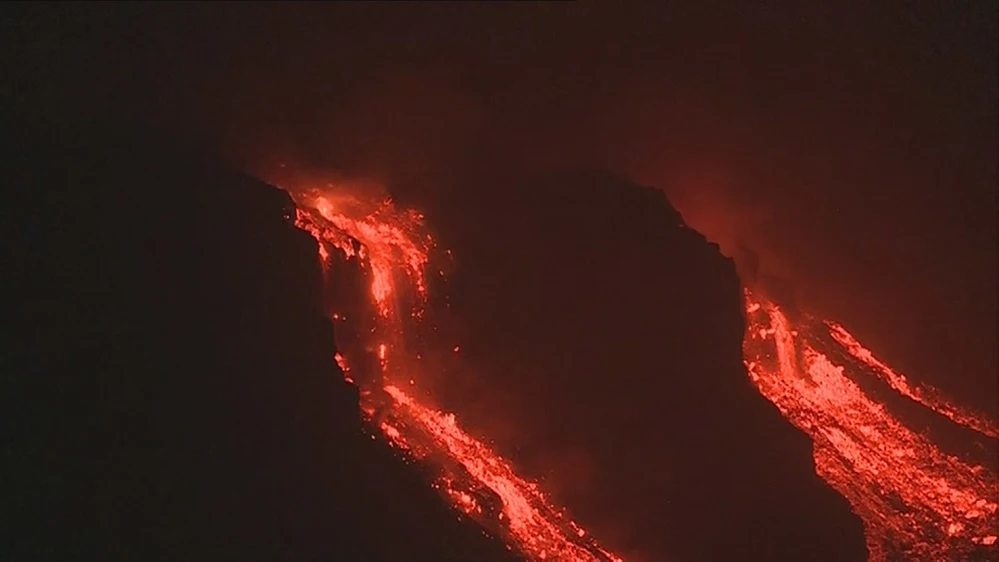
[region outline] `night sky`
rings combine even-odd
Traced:
[[[977,407],[995,412],[997,391],[996,104],[996,4],[992,2],[923,2],[831,7],[812,3],[698,3],[697,9],[659,4],[625,8],[584,2],[540,4],[330,5],[19,6],[2,8],[3,106],[15,113],[54,119],[114,119],[145,123],[220,154],[243,169],[271,178],[281,164],[315,173],[367,178],[389,186],[457,169],[600,167],[645,184],[663,188],[689,222],[729,252],[743,244],[760,254],[765,271],[791,279],[804,306],[840,321],[891,364]]]

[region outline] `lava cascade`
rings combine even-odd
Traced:
[[[991,439],[996,437],[995,423],[983,416],[963,410],[943,398],[935,389],[917,387],[879,360],[840,325],[806,316],[791,320],[778,305],[746,291],[747,333],[744,343],[744,357],[749,375],[762,394],[777,406],[784,416],[813,439],[816,472],[831,486],[848,499],[854,511],[863,519],[871,559],[953,560],[995,556],[999,519],[997,515],[998,487],[996,477],[984,468],[943,452],[929,437],[909,427],[866,393],[857,382],[866,376],[878,378],[901,395]]]
[[[509,548],[535,560],[614,561],[622,559],[602,547],[561,509],[553,505],[536,483],[518,475],[511,463],[460,427],[453,413],[446,413],[426,405],[416,389],[420,374],[419,358],[406,356],[407,325],[405,311],[411,320],[419,323],[427,294],[425,273],[434,239],[423,231],[423,216],[413,211],[397,211],[389,200],[373,207],[348,196],[312,192],[295,196],[299,207],[296,224],[316,237],[325,269],[333,263],[331,252],[342,252],[345,257],[359,257],[371,280],[370,295],[377,313],[375,333],[377,354],[382,371],[381,388],[369,388],[360,381],[361,411],[371,426],[376,427],[387,442],[421,464],[437,476],[433,485],[455,509],[476,521],[488,531],[502,538]],[[336,360],[348,373],[352,358],[338,354]],[[403,299],[403,292],[416,298]]]
[[[876,377],[901,395],[992,440],[998,435],[993,421],[952,404],[934,389],[916,386],[882,362],[838,324],[805,317],[791,321],[776,304],[746,290],[747,333],[744,342],[744,359],[750,379],[787,419],[812,438],[817,473],[847,499],[864,522],[872,560],[902,557],[924,560],[959,559],[981,554],[994,555],[997,545],[997,484],[987,470],[945,453],[926,436],[907,426],[854,382],[862,377]],[[344,196],[314,191],[294,196],[299,206],[297,224],[316,238],[324,267],[332,267],[331,251],[358,258],[371,275],[370,296],[377,312],[378,356],[384,378],[380,389],[361,386],[361,410],[386,441],[438,475],[433,485],[452,506],[503,539],[509,547],[532,559],[583,560],[621,560],[596,542],[561,509],[553,505],[535,483],[518,475],[512,464],[460,427],[455,415],[428,406],[418,394],[419,362],[405,355],[407,330],[403,312],[419,322],[427,293],[425,274],[434,240],[424,231],[422,214],[396,210],[389,201],[372,206]],[[403,290],[416,297],[413,304],[403,305]],[[348,372],[351,359],[338,354],[337,360]]]

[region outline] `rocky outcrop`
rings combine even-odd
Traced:
[[[22,127],[6,129],[3,151],[7,261],[6,321],[12,322],[3,359],[5,506],[7,513],[2,552],[11,560],[484,560],[509,558],[506,548],[444,506],[419,472],[361,430],[356,389],[346,384],[334,360],[333,325],[323,316],[320,272],[315,241],[294,226],[292,201],[278,189],[226,170],[145,135],[115,129]]]
[[[740,282],[733,263],[686,225],[663,194],[596,171],[550,175],[469,175],[403,191],[401,197],[420,206],[456,259],[449,280],[450,311],[437,317],[443,339],[462,343],[438,392],[447,405],[486,434],[501,436],[498,444],[556,495],[610,549],[645,560],[864,560],[867,555],[862,526],[845,501],[815,474],[810,440],[796,429],[751,385],[742,362],[742,340],[745,327]]]

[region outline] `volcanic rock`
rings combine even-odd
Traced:
[[[644,560],[798,560],[854,561],[867,559],[863,527],[845,500],[816,476],[810,438],[792,426],[751,384],[741,357],[745,324],[741,285],[733,262],[686,224],[662,192],[594,171],[543,174],[507,172],[502,174],[463,173],[400,190],[400,199],[419,205],[455,257],[448,284],[449,314],[439,316],[441,338],[462,344],[438,392],[446,406],[483,434],[497,436],[498,445],[536,478],[612,551]]]
[[[324,316],[316,241],[294,226],[294,207],[285,192],[185,152],[150,135],[116,129],[29,127],[8,127],[2,151],[7,259],[5,270],[8,330],[3,358],[5,509],[3,558],[13,560],[502,560],[510,557],[506,547],[446,507],[419,471],[361,429],[357,393],[334,362],[333,326]]]

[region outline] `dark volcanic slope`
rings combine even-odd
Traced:
[[[500,445],[548,485],[608,547],[624,554],[638,553],[652,560],[864,560],[867,554],[861,525],[845,501],[815,475],[810,439],[793,427],[749,382],[740,356],[744,329],[740,284],[733,264],[697,233],[687,228],[662,193],[598,173],[574,173],[547,177],[463,178],[408,192],[427,212],[441,239],[456,255],[449,291],[454,322],[445,337],[461,342],[462,351],[440,393],[452,408],[487,434],[501,436]]]
[[[9,324],[2,358],[4,505],[3,559],[17,560],[485,560],[506,558],[506,549],[448,511],[413,468],[361,432],[356,395],[334,363],[333,326],[322,316],[320,278],[315,241],[292,225],[293,208],[285,193],[132,134],[5,129],[2,178],[5,185],[5,319]]]

